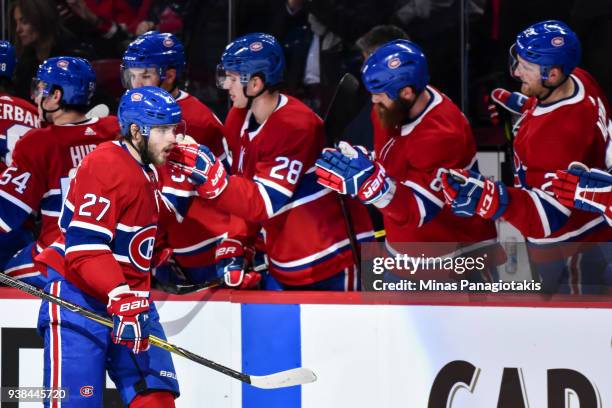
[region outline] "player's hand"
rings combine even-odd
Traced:
[[[107,307],[108,313],[112,316],[113,324],[113,329],[111,333],[111,338],[114,344],[122,344],[129,348],[136,354],[148,350],[149,346],[149,306],[148,293],[131,291],[128,285],[124,284],[114,289],[108,293],[109,301]]]
[[[500,182],[494,182],[485,178],[480,174],[469,170],[457,169],[454,169],[442,174],[442,179],[443,191],[446,202],[451,205],[452,211],[456,215],[464,217],[469,217],[476,214],[486,219],[496,219],[500,217],[506,209],[508,202],[508,195],[506,187]]]
[[[325,149],[316,163],[317,183],[336,191],[341,194],[356,196],[365,204],[373,204],[385,195],[391,187],[391,183],[385,172],[384,168],[380,163],[371,161],[365,148],[358,146],[352,146],[345,142],[340,142],[338,149]]]
[[[491,122],[496,126],[499,122],[499,113],[498,106],[500,106],[511,114],[519,116],[532,107],[535,101],[518,92],[513,92],[513,93],[501,88],[496,88],[491,92],[490,96],[485,99]]]
[[[558,200],[566,206],[592,212],[597,212],[603,214],[609,224],[612,225],[612,175],[604,171],[597,169],[590,169],[584,164],[577,162],[572,162],[567,170],[556,172],[556,178],[552,182],[553,191]]]
[[[228,178],[225,167],[223,165],[206,146],[194,144],[177,144],[170,153],[168,160],[168,165],[172,168],[187,176],[193,183],[197,185],[197,192],[202,198],[213,199],[220,195],[228,185]]]
[[[228,238],[222,241],[216,248],[215,255],[216,268],[218,277],[223,278],[225,286],[238,289],[251,289],[256,287],[259,283],[261,279],[260,273],[248,270],[249,261],[253,256],[253,251],[244,247],[240,241]]]

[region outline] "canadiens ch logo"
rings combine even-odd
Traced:
[[[249,49],[254,52],[260,51],[263,47],[262,43],[260,42],[254,42],[249,45]]]
[[[551,44],[556,47],[559,47],[564,45],[564,38],[562,37],[555,37],[551,40]]]
[[[130,240],[128,253],[131,262],[140,270],[144,272],[149,272],[150,263],[153,253],[154,248],[156,231],[157,227],[154,225],[152,226],[146,227],[138,231]]]
[[[93,396],[94,392],[94,387],[89,385],[87,385],[80,388],[80,395],[84,397],[89,397]]]
[[[399,58],[395,57],[388,61],[388,64],[387,64],[390,69],[395,69],[401,65],[401,61]]]

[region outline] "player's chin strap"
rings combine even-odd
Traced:
[[[247,95],[247,85],[244,85],[242,89],[243,89],[243,95],[247,98],[248,102],[246,107],[248,111],[250,109],[255,98],[256,98],[263,94],[268,88],[267,84],[266,84],[265,80],[261,74],[255,74],[250,78],[257,76],[261,79],[264,84],[264,86],[261,91],[256,94],[257,95],[251,96]]]
[[[39,106],[43,114],[43,118],[46,122],[50,122],[47,118],[47,114],[55,113],[63,108],[63,106],[61,102],[60,103],[57,108],[56,108],[52,110],[48,110],[44,108],[43,104],[46,97],[42,97],[40,101]]]
[[[540,102],[546,100],[555,90],[563,85],[570,77],[570,75],[566,75],[565,77],[559,84],[555,85],[549,85],[545,84],[545,80],[543,78],[541,81],[542,86],[548,90],[548,91],[545,96],[541,97],[540,96],[536,96],[536,97]]]
[[[144,142],[141,146],[136,146],[132,141],[132,137],[125,138],[127,142],[139,153],[143,166],[147,166],[152,163],[149,156],[148,142],[149,138],[149,133],[150,129],[146,129],[145,126],[141,131],[141,135],[143,136]]]

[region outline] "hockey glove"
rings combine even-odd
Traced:
[[[226,286],[239,289],[248,289],[255,288],[259,283],[261,279],[261,275],[257,272],[247,270],[249,261],[253,256],[253,251],[244,247],[241,242],[233,239],[226,239],[217,245],[215,253],[216,268],[218,277],[223,279]]]
[[[443,192],[447,203],[451,205],[452,210],[455,215],[465,217],[469,217],[476,214],[486,219],[491,219],[495,220],[501,216],[507,207],[508,201],[508,195],[506,187],[500,182],[494,182],[485,178],[481,174],[468,170],[452,170],[442,175]]]
[[[345,142],[340,142],[338,149],[328,149],[324,151],[316,163],[317,183],[336,191],[341,194],[356,196],[365,204],[373,204],[382,198],[391,188],[392,182],[386,175],[384,167],[380,163],[371,161],[365,148],[358,146],[354,147]]]
[[[111,336],[113,343],[124,345],[132,350],[136,354],[148,350],[149,346],[149,306],[148,293],[131,291],[128,285],[124,284],[117,287],[108,293],[109,301],[107,307],[108,314],[112,315],[113,325]]]
[[[597,212],[603,214],[609,224],[612,225],[612,175],[604,171],[597,169],[590,169],[582,163],[576,162],[572,162],[567,171],[556,171],[557,178],[552,181],[553,191],[558,200],[564,205],[591,212]]]
[[[495,104],[500,106],[512,114],[520,116],[531,107],[533,103],[530,101],[528,97],[518,92],[510,92],[501,88],[496,88],[491,93],[491,101]],[[491,107],[489,107],[490,116],[493,118]]]
[[[188,177],[191,182],[197,185],[197,192],[202,198],[213,199],[220,195],[228,185],[228,178],[225,167],[223,165],[206,146],[202,145],[188,144],[177,144],[170,154],[168,160],[168,164],[170,168],[178,171]]]

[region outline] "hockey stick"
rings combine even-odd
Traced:
[[[234,378],[258,388],[269,389],[281,388],[309,383],[316,381],[316,375],[309,369],[301,367],[296,368],[261,376],[249,375],[245,373],[239,372],[215,362],[207,359],[155,336],[149,336],[149,340],[150,344],[186,358],[221,373]],[[55,296],[47,293],[40,289],[4,274],[0,272],[0,282],[12,287],[19,289],[33,296],[44,299],[51,303],[58,305],[87,318],[108,327],[112,328],[113,324],[111,320],[80,306]]]
[[[107,105],[103,104],[98,104],[86,113],[86,118],[90,119],[94,117],[105,117],[109,115],[109,109]]]
[[[327,147],[337,147],[338,139],[342,134],[344,130],[351,121],[359,112],[358,97],[359,82],[352,74],[346,73],[339,81],[324,118],[324,125],[326,136]],[[346,204],[344,197],[338,196],[341,209],[356,269],[359,276],[361,276],[361,259],[351,217]]]

